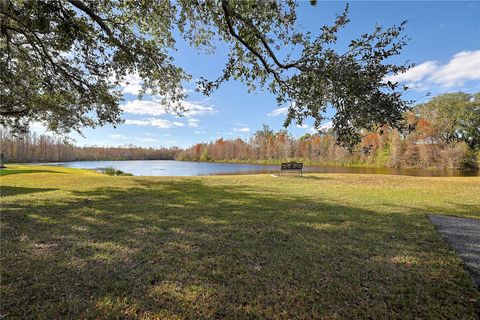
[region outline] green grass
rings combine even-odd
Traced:
[[[480,177],[433,178],[377,175],[327,174],[275,178],[269,175],[196,177],[192,178],[144,177],[114,177],[89,171],[55,167],[11,166],[1,173],[1,315],[14,319],[100,318],[245,319],[476,319],[479,308],[479,294],[459,260],[428,221],[426,214],[441,214],[480,218]]]

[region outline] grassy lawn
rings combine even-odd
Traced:
[[[440,214],[480,218],[480,177],[431,178],[375,175],[329,174],[274,178],[269,175],[196,177],[192,178],[146,177],[113,177],[84,170],[12,165],[1,173],[1,314],[7,318],[140,318],[205,319],[218,318],[241,319],[476,319],[479,308],[480,295],[460,262],[428,221],[426,214]]]

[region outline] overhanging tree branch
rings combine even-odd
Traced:
[[[234,11],[229,11],[229,14],[245,23],[248,27],[252,29],[255,35],[261,42],[270,57],[279,68],[285,69],[296,68],[302,71],[302,67],[299,63],[299,61],[285,64],[279,60],[274,52],[271,48],[266,37],[260,33],[251,20],[246,18]],[[224,5],[228,12],[228,6],[225,0],[222,0],[222,8]]]
[[[268,63],[265,58],[244,40],[234,29],[231,19],[231,14],[228,8],[226,1],[222,1],[222,9],[224,13],[228,31],[234,37],[243,45],[253,54],[259,59],[266,70],[273,75],[278,82],[284,83],[280,76]]]
[[[128,55],[133,60],[135,60],[135,55],[118,39],[109,27],[100,16],[99,16],[92,10],[82,2],[78,0],[68,0],[69,4],[70,3],[78,9],[82,11],[92,18],[108,36],[111,41]]]
[[[2,0],[0,4],[0,33],[5,59],[0,60],[1,79],[14,79],[0,90],[0,98],[9,103],[10,111],[21,111],[26,104],[33,110],[24,116],[0,116],[0,124],[12,125],[19,130],[40,119],[65,132],[78,129],[84,125],[94,126],[109,122],[118,123],[121,114],[118,91],[112,91],[129,72],[137,72],[143,80],[143,92],[151,92],[177,101],[185,97],[180,95],[182,83],[189,76],[174,61],[176,29],[194,48],[211,44],[218,36],[230,48],[229,59],[220,77],[212,83],[201,77],[202,91],[207,94],[230,78],[241,79],[252,91],[260,86],[274,94],[279,105],[295,101],[286,117],[285,126],[293,120],[298,123],[311,116],[317,125],[323,121],[327,105],[338,109],[334,130],[340,140],[352,143],[355,132],[372,124],[387,121],[397,122],[406,105],[400,96],[406,88],[383,82],[386,75],[405,71],[408,67],[385,62],[388,57],[398,54],[405,43],[398,36],[404,27],[394,27],[384,30],[377,26],[374,32],[353,40],[344,56],[335,51],[338,30],[348,23],[347,10],[330,26],[319,26],[320,34],[314,38],[310,32],[303,34],[295,31],[297,4],[295,0],[270,0],[268,8],[229,0],[179,1],[170,0],[162,1],[155,0],[129,1],[101,0],[28,1]],[[282,47],[301,56],[283,55]],[[94,110],[102,117],[90,117]],[[65,109],[55,106],[64,103]]]

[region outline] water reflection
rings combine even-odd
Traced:
[[[189,162],[185,161],[161,160],[134,160],[130,161],[79,161],[59,163],[49,163],[46,165],[55,165],[73,168],[96,169],[110,167],[130,173],[137,176],[190,176],[213,175],[242,174],[275,173],[279,171],[279,165],[246,164],[236,163]],[[432,177],[471,176],[480,176],[479,171],[469,172],[455,170],[404,169],[392,168],[368,168],[346,167],[332,167],[311,166],[303,168],[306,173],[351,173],[374,174],[385,174]]]

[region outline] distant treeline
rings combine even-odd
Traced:
[[[57,162],[70,161],[93,160],[173,160],[181,149],[175,148],[144,148],[135,146],[117,147],[102,147],[94,146],[82,147],[76,146],[61,138],[44,135],[38,135],[34,133],[24,135],[19,137],[10,135],[7,130],[0,128],[0,146],[6,161],[11,162]]]
[[[334,134],[330,131],[314,134],[307,134],[297,139],[284,130],[275,132],[266,125],[246,142],[241,139],[229,140],[219,139],[214,142],[197,144],[179,153],[177,159],[198,161],[236,161],[277,162],[289,160],[296,160],[311,164],[350,165],[388,167],[423,168],[475,169],[479,168],[480,150],[480,94],[451,93],[438,96],[432,99],[427,103],[416,106],[412,111],[405,114],[405,129],[397,130],[383,126],[372,132],[362,131],[362,140],[352,153],[336,144]]]
[[[266,126],[262,131],[257,131],[248,142],[239,139],[231,140],[219,139],[215,142],[198,144],[180,152],[177,156],[176,160],[205,161],[248,162],[275,163],[294,160],[303,162],[309,165],[343,165],[408,168],[477,169],[479,165],[477,161],[478,153],[471,151],[465,142],[453,142],[445,143],[435,142],[429,137],[425,137],[421,128],[406,135],[384,126],[376,132],[370,132],[366,134],[356,149],[351,152],[336,144],[334,135],[330,133],[320,134],[307,134],[297,140],[287,132],[283,131],[273,132]]]
[[[0,130],[0,143],[7,162],[30,162],[92,160],[169,160],[253,162],[275,163],[292,160],[302,161],[307,164],[350,165],[386,167],[467,169],[478,169],[480,160],[480,94],[451,93],[439,96],[405,114],[405,129],[397,130],[384,125],[373,131],[362,131],[362,140],[352,152],[336,144],[332,131],[305,135],[296,139],[286,129],[275,132],[265,125],[262,130],[255,132],[247,141],[240,139],[226,140],[222,138],[209,143],[200,143],[186,149],[172,148],[143,148],[134,146],[122,147],[77,147],[61,139],[42,135],[28,134],[22,137],[14,137],[8,134],[6,130]]]

